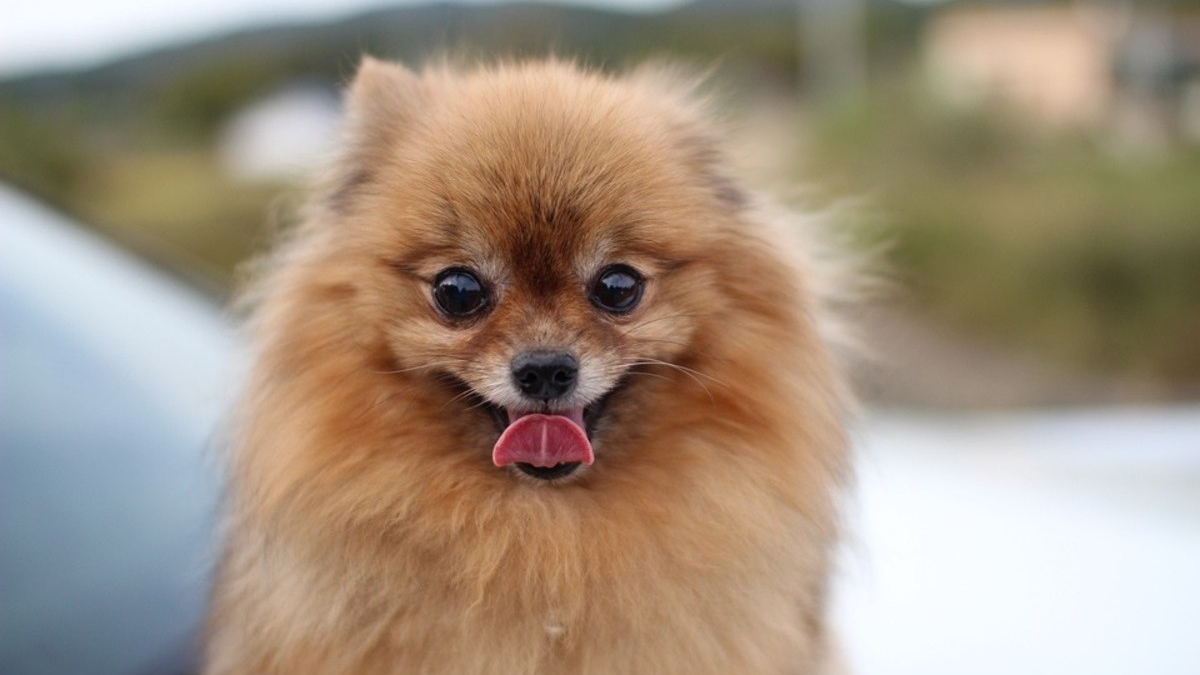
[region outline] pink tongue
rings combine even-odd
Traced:
[[[493,448],[493,461],[496,466],[503,466],[514,463],[524,463],[539,467],[548,468],[562,463],[581,462],[590,466],[594,461],[593,450],[583,428],[582,410],[571,410],[561,415],[529,414],[518,417],[505,429]]]

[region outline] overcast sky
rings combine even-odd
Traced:
[[[254,25],[287,20],[316,20],[352,15],[368,9],[405,4],[422,4],[423,0],[227,0],[0,0],[0,76],[51,68],[95,65],[129,53]],[[652,9],[682,4],[684,0],[555,0],[559,2],[619,8]],[[471,4],[496,4],[503,0],[464,0]]]

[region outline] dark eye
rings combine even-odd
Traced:
[[[637,271],[625,265],[612,265],[601,271],[591,289],[590,298],[594,305],[608,312],[621,314],[626,313],[635,308],[641,298],[644,284],[642,277]]]
[[[464,317],[474,314],[486,306],[488,299],[487,293],[479,279],[470,271],[459,268],[451,268],[441,272],[434,281],[433,296],[440,309],[450,317]]]

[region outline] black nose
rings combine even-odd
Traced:
[[[517,387],[527,397],[542,400],[548,400],[565,396],[573,390],[577,379],[578,369],[577,361],[571,354],[563,352],[532,352],[520,354],[512,360],[512,374]]]

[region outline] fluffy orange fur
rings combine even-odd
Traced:
[[[715,133],[687,85],[654,68],[614,78],[561,62],[513,63],[477,68],[429,67],[421,72],[366,59],[348,92],[348,139],[331,184],[258,282],[253,329],[255,360],[229,459],[228,537],[213,596],[205,672],[211,675],[333,673],[807,674],[821,672],[829,656],[824,616],[840,486],[846,481],[846,400],[825,339],[819,275],[785,245],[779,226],[727,175]],[[478,402],[491,396],[515,348],[569,346],[602,383],[617,387],[592,438],[597,461],[567,481],[541,482],[492,465],[490,452],[499,432]],[[491,279],[497,296],[485,317],[448,323],[431,302],[432,275],[452,265],[468,265]],[[645,297],[628,316],[607,316],[588,303],[586,283],[599,265],[631,264],[646,276]]]

